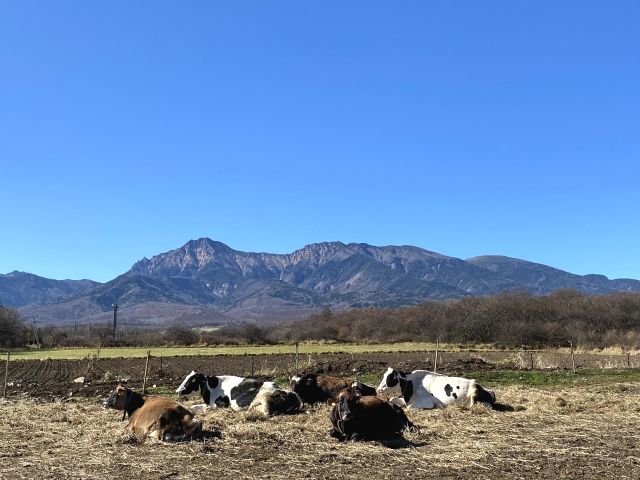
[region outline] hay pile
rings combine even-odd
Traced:
[[[499,400],[516,407],[514,412],[497,412],[481,408],[407,412],[413,422],[423,427],[421,433],[406,433],[404,441],[348,443],[340,444],[326,435],[330,427],[327,406],[315,407],[304,414],[266,419],[245,413],[211,409],[198,415],[207,428],[220,431],[221,437],[179,444],[163,444],[153,441],[140,442],[122,436],[124,425],[119,412],[104,410],[97,400],[80,399],[64,402],[45,403],[34,400],[11,400],[0,404],[0,478],[89,478],[102,479],[110,477],[153,479],[167,478],[204,479],[209,473],[217,478],[271,478],[275,479],[364,477],[459,478],[559,478],[635,478],[640,468],[640,453],[637,443],[640,424],[639,383],[595,387],[577,387],[552,392],[526,387],[511,386],[498,390]]]

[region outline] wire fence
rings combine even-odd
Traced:
[[[313,373],[355,377],[383,373],[389,365],[404,371],[422,369],[444,374],[465,375],[480,371],[520,370],[581,372],[587,369],[629,369],[640,368],[640,355],[630,353],[610,354],[577,352],[573,349],[540,350],[444,351],[437,345],[433,351],[301,354],[297,346],[293,346],[289,354],[260,354],[169,357],[148,353],[144,358],[100,358],[100,351],[79,360],[11,360],[11,352],[0,352],[6,355],[2,396],[21,392],[25,393],[51,392],[62,395],[87,393],[97,393],[119,381],[127,382],[146,390],[150,387],[176,387],[192,369],[208,374],[248,376],[263,378],[287,378],[294,374]]]

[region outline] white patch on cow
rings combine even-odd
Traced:
[[[415,371],[411,373],[411,379],[414,385],[414,393],[415,399],[412,397],[408,403],[414,408],[428,408],[443,407],[458,404],[465,404],[470,405],[472,397],[475,392],[475,380],[436,374],[428,371]]]
[[[215,406],[215,402],[217,398],[227,396],[230,402],[230,408],[236,411],[243,409],[237,403],[235,399],[231,398],[231,390],[242,382],[245,378],[236,376],[217,376],[218,384],[214,389],[210,389],[210,405]]]

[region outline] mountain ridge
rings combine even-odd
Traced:
[[[29,295],[25,286],[21,297],[15,295],[16,286],[7,285],[20,276],[14,274],[0,275],[0,301],[5,298],[21,299],[20,311],[50,323],[93,322],[108,321],[112,302],[118,302],[121,315],[136,311],[128,318],[132,323],[161,324],[185,318],[194,323],[237,321],[278,321],[302,316],[327,306],[338,310],[357,307],[398,307],[435,299],[448,299],[479,295],[489,295],[512,290],[523,290],[537,295],[549,293],[559,288],[574,288],[585,293],[598,294],[626,291],[640,292],[640,281],[633,279],[611,279],[595,274],[581,276],[526,260],[496,255],[479,256],[464,260],[409,245],[374,246],[364,243],[325,242],[308,244],[290,253],[242,252],[218,241],[205,237],[189,241],[178,248],[140,259],[126,272],[107,282],[43,280],[42,285],[32,279],[31,283],[37,287]],[[5,294],[13,288],[14,296]]]

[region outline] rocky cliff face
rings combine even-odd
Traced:
[[[375,246],[364,244],[329,242],[308,245],[289,254],[254,253],[237,251],[220,242],[204,238],[190,241],[178,249],[140,260],[126,273],[105,284],[86,283],[67,285],[68,290],[58,290],[47,297],[24,294],[17,306],[23,306],[24,311],[53,322],[69,322],[106,317],[114,300],[121,306],[120,312],[136,312],[132,321],[151,323],[173,321],[177,318],[231,320],[277,320],[303,315],[326,306],[339,309],[354,307],[394,307],[413,304],[430,299],[460,298],[475,295],[489,295],[508,290],[525,290],[535,294],[549,293],[558,288],[573,288],[590,293],[608,293],[618,291],[640,291],[640,281],[626,279],[610,280],[600,275],[579,276],[550,267],[508,257],[488,256],[464,260],[409,246]],[[56,302],[51,305],[34,305]]]

